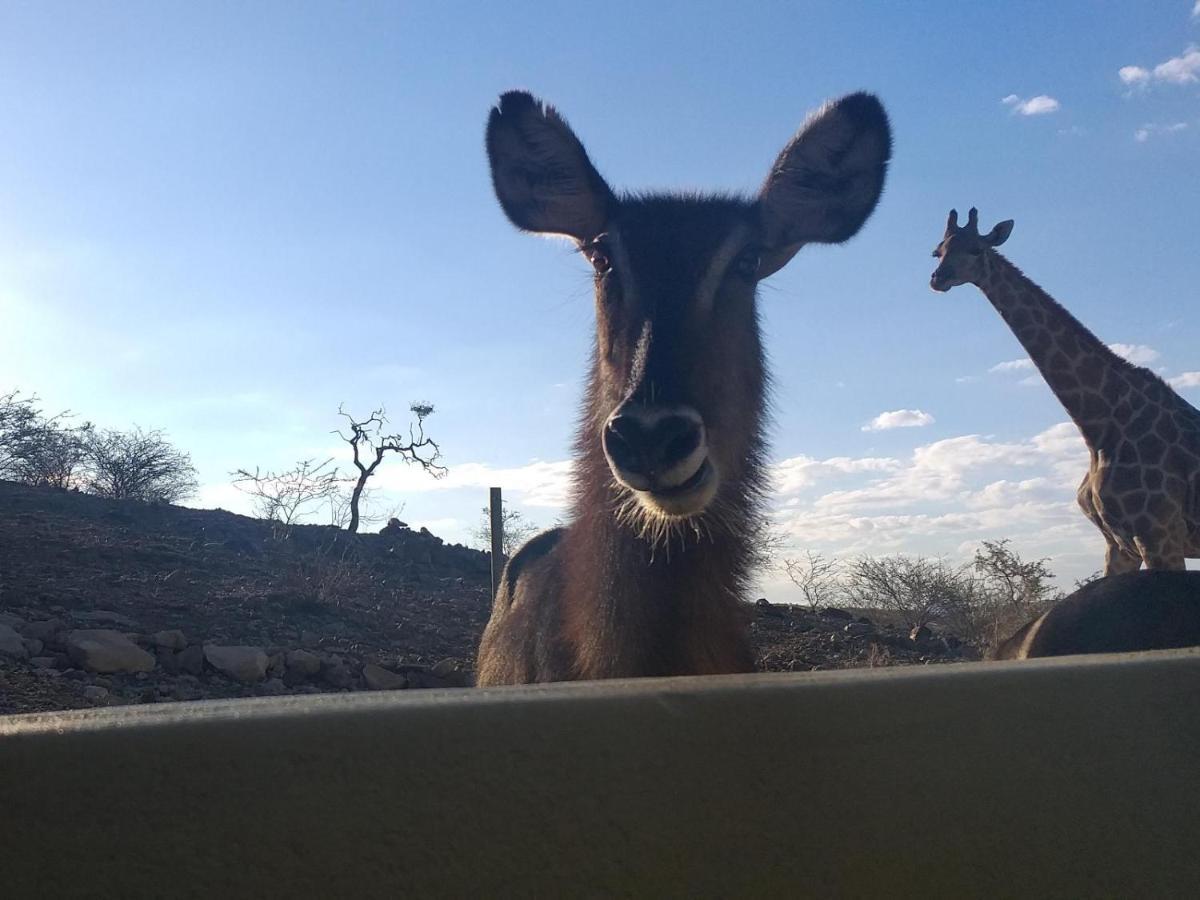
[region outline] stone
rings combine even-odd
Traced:
[[[268,673],[274,681],[280,679],[286,674],[286,658],[285,654],[280,652],[269,655]]]
[[[363,668],[363,676],[368,688],[372,690],[399,690],[407,688],[408,680],[406,676],[392,672],[374,663],[367,663]]]
[[[85,698],[96,703],[102,702],[109,697],[110,693],[108,689],[98,685],[88,685],[82,688],[82,693]]]
[[[0,612],[0,625],[4,625],[15,630],[23,630],[28,624],[24,619],[14,614],[4,612]]]
[[[32,639],[40,640],[46,645],[52,645],[56,643],[59,634],[68,629],[66,624],[62,619],[53,618],[46,620],[28,623],[20,629],[23,636]]]
[[[270,659],[262,648],[247,646],[229,646],[206,644],[203,649],[205,658],[209,664],[222,673],[242,683],[251,683],[260,681],[265,678]]]
[[[22,660],[27,658],[28,652],[22,638],[10,625],[0,623],[0,654]]]
[[[115,672],[144,672],[153,670],[156,664],[155,657],[135,644],[119,632],[102,629],[82,629],[69,632],[65,641],[68,655],[75,665],[92,672],[110,673]]]
[[[305,649],[298,649],[287,652],[286,657],[286,665],[289,672],[295,672],[303,676],[312,676],[317,674],[321,667],[321,659],[315,654]]]
[[[43,669],[50,669],[54,668],[57,660],[55,656],[34,656],[29,661],[34,668]]]
[[[154,646],[161,648],[172,650],[184,650],[187,646],[187,639],[185,635],[181,630],[174,629],[155,632],[155,633],[149,637]]]
[[[205,658],[204,648],[198,645],[191,645],[174,656],[179,670],[194,676],[198,676],[203,673]]]
[[[94,624],[110,625],[129,630],[135,631],[139,630],[138,624],[127,616],[108,610],[95,610],[84,612],[76,612],[73,617],[78,621]]]
[[[44,649],[44,643],[40,639],[24,637],[22,641],[30,657],[37,656],[41,654]]]
[[[350,670],[340,661],[325,664],[322,669],[322,679],[329,685],[336,688],[350,688],[354,682],[354,677]]]
[[[156,651],[156,657],[159,665],[163,670],[169,674],[177,674],[180,669],[178,658],[178,654],[171,650],[159,647]]]

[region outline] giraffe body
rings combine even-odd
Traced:
[[[1012,221],[1002,222],[986,235],[978,234],[976,210],[972,209],[967,226],[959,229],[953,210],[942,242],[934,253],[940,261],[930,285],[939,292],[969,281],[980,288],[1007,323],[1082,434],[1090,454],[1090,465],[1077,493],[1078,504],[1107,540],[1104,575],[1136,570],[1144,563],[1148,569],[1185,569],[1187,558],[1200,558],[1200,413],[1157,375],[1118,356],[1049,295],[994,249],[1011,233]]]

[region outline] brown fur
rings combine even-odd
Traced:
[[[1146,571],[1109,576],[1088,584],[1024,626],[997,647],[989,658],[1005,660],[1092,653],[1138,651],[1195,646],[1200,645],[1200,572]]]
[[[621,677],[744,672],[754,667],[740,603],[751,568],[753,535],[761,518],[767,379],[757,314],[756,282],[784,264],[806,241],[841,241],[856,232],[876,204],[891,147],[885,115],[875,98],[855,94],[813,119],[782,155],[759,198],[616,195],[593,168],[581,144],[557,113],[524,93],[505,94],[489,121],[488,146],[497,196],[513,223],[526,230],[567,235],[596,266],[596,337],[575,446],[576,464],[569,525],[535,537],[509,561],[480,646],[477,676],[478,685]],[[634,407],[658,415],[682,408],[699,423],[704,461],[695,472],[710,493],[679,514],[650,487],[635,487],[605,445],[614,418]],[[686,479],[683,499],[699,495]]]

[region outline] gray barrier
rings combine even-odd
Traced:
[[[155,706],[0,718],[0,893],[7,897],[336,897],[515,896],[1112,897],[1195,896],[1200,880],[1200,652],[1175,651],[1152,654],[852,672],[654,680],[483,690],[342,695]]]

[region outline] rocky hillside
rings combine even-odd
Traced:
[[[469,685],[473,656],[490,607],[487,555],[443,540],[423,530],[352,536],[329,527],[299,526],[281,535],[267,522],[223,512],[113,501],[0,481],[0,714],[109,704],[289,693]],[[751,610],[753,637],[762,669],[787,670],[954,660],[965,655],[953,640],[924,634],[912,641],[905,631],[834,609],[821,614],[759,601]]]

